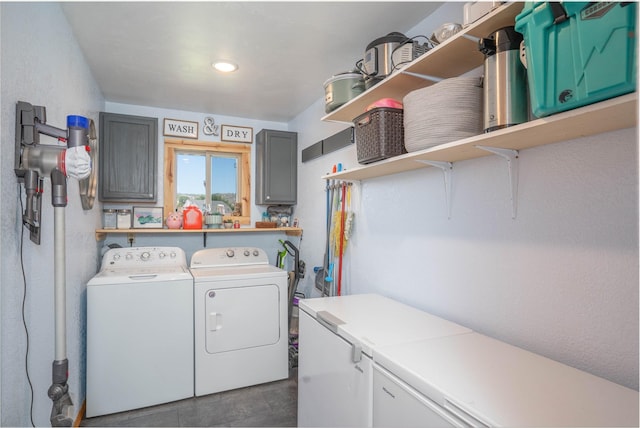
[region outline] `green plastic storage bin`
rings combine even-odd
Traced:
[[[636,62],[637,38],[636,34],[637,4],[632,2],[527,2],[516,19],[515,29],[524,36],[531,105],[533,114],[540,117],[575,108],[631,92],[636,90],[637,66]]]

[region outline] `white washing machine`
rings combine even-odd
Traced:
[[[100,272],[87,283],[87,382],[86,415],[90,417],[150,406],[191,397],[194,391],[193,334],[193,279],[188,270],[184,250],[174,247],[138,247],[109,249],[103,257]]]
[[[269,264],[267,254],[260,248],[243,247],[239,248],[213,248],[201,250],[193,254],[190,265],[190,269],[194,279],[195,341],[195,395],[199,396],[282,379],[288,378],[287,272]]]

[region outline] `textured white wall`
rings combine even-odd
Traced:
[[[431,169],[368,181],[363,184],[363,195],[351,255],[353,292],[377,291],[460,323],[476,330],[634,388],[638,388],[638,190],[636,129],[632,129],[523,151],[520,155],[518,217],[511,220],[506,164],[501,158],[491,157],[456,163],[454,167],[452,218],[447,220],[445,211],[441,171]],[[393,224],[387,214],[390,206],[399,208],[400,224]]]
[[[47,123],[60,128],[66,128],[66,116],[70,114],[84,115],[97,122],[99,112],[103,107],[103,98],[91,75],[77,44],[57,3],[4,3],[0,4],[1,18],[1,136],[1,154],[2,205],[1,228],[2,253],[0,276],[1,311],[2,397],[2,426],[26,426],[31,424],[29,417],[29,392],[25,371],[25,355],[26,341],[21,319],[23,284],[20,262],[21,213],[19,206],[17,181],[13,172],[14,160],[15,104],[20,100],[47,107]],[[34,389],[33,419],[36,425],[49,425],[51,402],[46,393],[51,383],[51,365],[54,357],[53,274],[53,209],[51,205],[50,180],[46,179],[43,199],[42,234],[40,247],[30,242],[27,232],[24,242],[24,266],[27,284],[26,316],[30,338],[29,371]],[[85,283],[95,272],[97,252],[94,230],[100,223],[100,207],[98,203],[91,211],[82,211],[76,180],[69,180],[68,191],[69,202],[66,209],[67,241],[67,351],[69,362],[69,385],[77,412],[84,397],[85,345]],[[54,142],[47,136],[41,140]]]
[[[452,219],[447,219],[442,172],[431,168],[363,181],[354,203],[356,210],[354,235],[347,248],[345,278],[347,293],[377,292],[467,326],[475,330],[638,390],[638,141],[636,128],[521,151],[517,219],[512,219],[506,162],[495,155],[453,164]],[[299,165],[300,193],[298,214],[305,231],[305,257],[310,265],[321,265],[324,251],[325,205],[324,181],[320,179],[337,161],[349,168],[358,166],[353,146]],[[300,132],[300,150],[338,131],[335,124],[317,122],[324,115],[322,99],[290,123],[290,129]],[[405,34],[428,34],[441,23],[455,18],[458,5],[446,4],[435,18],[431,17]],[[318,295],[313,289],[313,278],[307,277],[300,287],[309,295]]]

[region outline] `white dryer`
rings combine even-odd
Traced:
[[[110,249],[103,257],[101,271],[87,283],[87,381],[86,416],[91,417],[154,405],[187,398],[193,396],[193,279],[188,270],[184,251],[176,247],[138,247]]]
[[[288,368],[287,292],[288,280],[287,272],[269,264],[267,254],[260,248],[213,248],[201,250],[193,254],[189,268],[194,278],[195,362],[195,395],[199,396],[287,378]]]

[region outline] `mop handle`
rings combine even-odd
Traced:
[[[338,282],[337,295],[340,296],[341,294],[341,287],[342,267],[344,238],[345,222],[345,209],[346,189],[347,185],[344,181],[342,184],[342,201],[341,222],[339,250],[339,259],[338,278]]]

